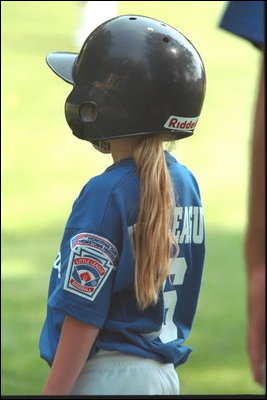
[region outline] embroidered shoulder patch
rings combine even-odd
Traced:
[[[77,246],[89,246],[87,247],[98,249],[105,253],[111,260],[113,263],[117,260],[118,256],[118,252],[115,246],[107,239],[97,235],[89,233],[79,233],[70,240],[70,244],[71,248],[72,249]]]
[[[63,289],[91,301],[95,299],[109,276],[114,266],[114,262],[117,258],[118,253],[116,248],[108,241],[100,236],[84,233],[75,236],[71,241],[71,246],[72,248]],[[79,235],[87,235],[82,237]]]

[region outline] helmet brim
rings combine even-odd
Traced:
[[[75,61],[78,55],[77,53],[67,52],[60,52],[56,51],[58,52],[53,52],[49,53],[46,57],[46,61],[48,65],[52,70],[55,73],[60,77],[67,82],[71,84],[74,84],[73,75],[72,76],[73,66]]]

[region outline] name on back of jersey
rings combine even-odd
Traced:
[[[172,234],[176,237],[178,244],[186,243],[190,243],[201,244],[204,239],[204,218],[203,211],[202,207],[196,206],[187,206],[183,207],[176,207],[174,213],[174,220],[172,228]]]

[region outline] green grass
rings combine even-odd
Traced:
[[[32,395],[39,394],[48,371],[47,365],[39,359],[38,340],[46,309],[46,297],[51,264],[57,252],[65,222],[74,200],[84,183],[111,163],[111,158],[96,152],[90,144],[77,140],[70,132],[64,118],[64,102],[72,87],[56,77],[45,64],[45,56],[49,51],[58,50],[76,51],[74,33],[80,22],[80,2],[2,1],[1,5],[2,13],[2,100],[3,107],[2,140],[2,337],[2,394]],[[182,394],[261,394],[261,388],[252,381],[245,346],[246,300],[244,266],[242,249],[243,235],[246,217],[249,137],[259,58],[257,50],[245,42],[218,29],[217,25],[225,2],[190,1],[168,2],[119,2],[119,12],[143,14],[158,18],[175,26],[188,36],[200,51],[206,65],[208,81],[206,99],[199,125],[194,136],[178,143],[174,155],[193,170],[199,181],[206,215],[207,237],[207,256],[199,305],[193,329],[188,342],[194,349],[189,361],[179,369]]]
[[[207,256],[201,295],[193,331],[188,341],[193,346],[194,350],[188,362],[178,370],[182,383],[182,394],[237,394],[260,393],[259,388],[251,380],[247,357],[245,350],[245,306],[244,302],[245,294],[245,279],[242,258],[242,240],[239,232],[229,232],[228,230],[210,229],[207,234]]]

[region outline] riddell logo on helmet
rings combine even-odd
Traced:
[[[191,117],[185,118],[187,117],[171,116],[170,116],[164,125],[165,128],[173,130],[177,130],[181,131],[186,130],[190,130],[194,129],[197,123],[198,119],[198,117],[193,118]]]

